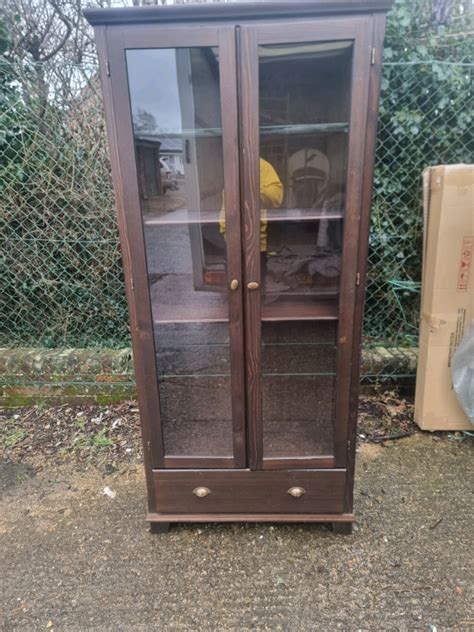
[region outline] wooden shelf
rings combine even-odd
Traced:
[[[221,222],[220,210],[206,210],[196,211],[185,209],[178,209],[156,217],[148,216],[143,216],[143,223],[145,227],[152,226],[168,225],[205,224],[215,224]],[[343,219],[344,215],[344,210],[325,211],[322,209],[310,209],[298,208],[293,209],[279,208],[277,209],[266,209],[266,220],[269,222],[275,222],[318,221],[322,219],[333,220]]]
[[[271,321],[287,321],[310,320],[338,320],[338,300],[301,301],[291,300],[284,300],[262,305],[262,321],[266,322]]]
[[[262,321],[266,322],[270,321],[329,320],[338,320],[338,299],[329,300],[309,300],[284,300],[262,305]],[[153,320],[155,324],[204,323],[215,323],[228,322],[228,311],[227,304],[223,303],[222,306],[211,306],[199,308],[181,305],[153,305]]]
[[[166,305],[156,305],[152,307],[153,317],[154,324],[205,323],[215,323],[228,322],[228,308],[226,304],[219,306],[212,306],[199,308],[180,305]]]
[[[297,302],[314,301],[325,301],[335,299],[339,294],[339,285],[326,286],[328,287],[318,286],[313,286],[305,291],[298,289],[289,289],[282,292],[277,290],[273,291],[266,289],[264,302],[273,296],[277,300]]]
[[[316,298],[312,300],[285,299],[262,305],[262,321],[315,320],[338,320],[339,307],[337,299]],[[156,324],[175,323],[225,323],[229,321],[227,303],[223,301],[222,305],[195,306],[160,304],[152,306],[153,320]]]

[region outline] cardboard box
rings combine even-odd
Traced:
[[[426,169],[423,175],[424,196],[424,231],[422,285],[419,354],[415,402],[415,421],[423,430],[473,430],[453,391],[451,377],[451,358],[474,316],[474,165],[437,166]]]

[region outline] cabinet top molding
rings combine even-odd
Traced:
[[[84,14],[89,23],[93,25],[110,25],[191,21],[228,20],[232,21],[241,20],[250,20],[266,18],[307,17],[322,15],[332,15],[381,12],[387,12],[393,4],[393,0],[273,0],[247,1],[242,2],[186,4],[178,5],[132,7],[120,8],[92,8],[84,10]]]

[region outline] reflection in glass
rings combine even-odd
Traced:
[[[262,402],[264,458],[325,456],[334,454],[334,409],[337,323],[320,319],[336,319],[338,312],[345,196],[346,164],[349,124],[352,55],[352,43],[343,41],[259,46],[259,80],[260,158],[269,164],[280,182],[281,194],[276,204],[260,196],[261,242],[261,276],[263,288],[262,327]],[[261,193],[264,184],[260,170]]]
[[[149,283],[154,322],[177,322],[203,320],[210,321],[228,321],[227,295],[223,281],[222,290],[205,282],[210,273],[209,269],[199,268],[200,276],[196,282],[196,260],[193,250],[194,229],[200,231],[200,224],[190,226],[181,224],[161,225],[145,225],[145,240]],[[225,262],[226,251],[224,241],[216,228],[216,240],[219,246],[215,252]]]
[[[262,274],[265,304],[287,300],[293,305],[330,299],[337,296],[340,276],[342,231],[345,199],[345,177],[350,97],[350,79],[352,52],[351,41],[259,46],[260,155],[278,175],[283,193],[277,205],[261,199],[262,245]]]
[[[225,288],[225,241],[219,230],[218,219],[222,206],[223,184],[223,159],[219,73],[217,50],[210,48],[181,48],[175,49],[127,50],[127,61],[142,215],[146,227],[168,224],[183,224],[188,232],[193,266],[193,283],[196,290],[208,288],[217,292]]]
[[[127,50],[127,64],[140,197],[155,336],[156,361],[159,380],[160,410],[166,456],[232,456],[232,423],[226,268],[227,255],[226,242],[219,225],[224,190],[222,132],[218,54],[214,48],[179,48],[172,49]]]

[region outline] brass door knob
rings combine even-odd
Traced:
[[[239,281],[237,279],[233,279],[230,284],[230,288],[231,290],[235,290],[238,289],[239,285]]]
[[[258,289],[259,287],[259,283],[257,282],[249,282],[247,285],[248,289],[253,290]]]
[[[304,488],[295,486],[296,487],[292,487],[288,490],[288,494],[295,498],[299,498],[303,496],[306,493]]]
[[[203,498],[210,494],[211,492],[209,488],[205,487],[197,487],[193,490],[193,494],[197,496],[199,498]]]

